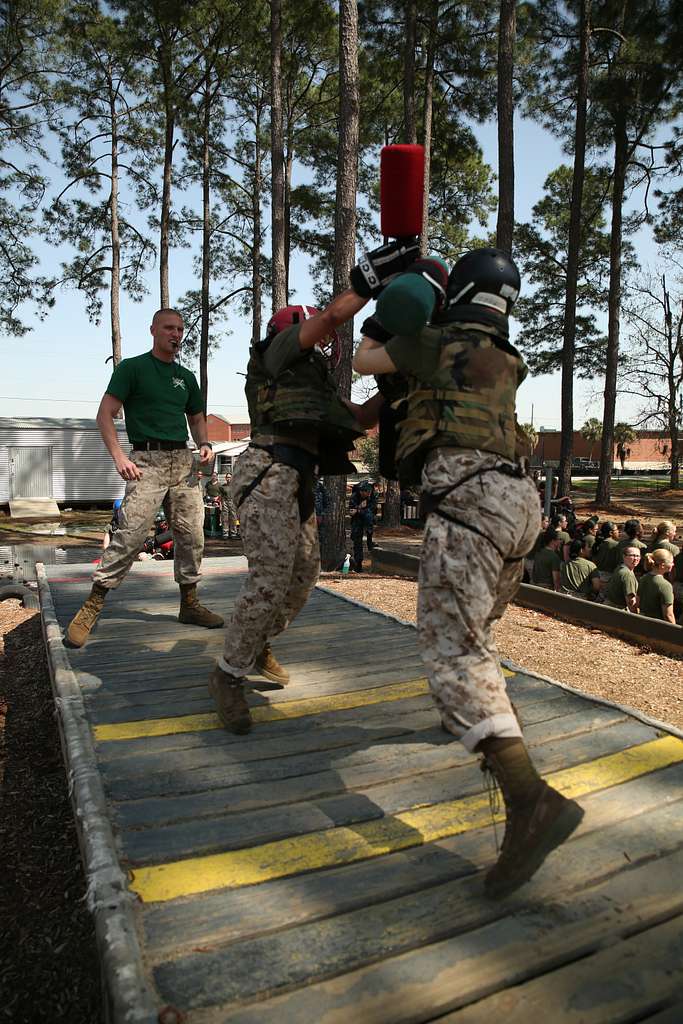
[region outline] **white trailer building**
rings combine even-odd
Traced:
[[[22,418],[0,417],[0,504],[5,504],[12,498],[52,498],[58,502],[69,504],[111,502],[123,495],[124,485],[102,440],[95,419]],[[123,451],[131,451],[122,419],[115,422]]]

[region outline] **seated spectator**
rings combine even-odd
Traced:
[[[599,520],[595,517],[591,517],[579,527],[575,536],[577,539],[581,539],[584,543],[584,545],[590,553],[592,549],[595,542]]]
[[[676,606],[674,610],[678,612],[678,617],[677,621],[683,625],[683,550],[674,559],[673,581],[672,585],[674,594],[674,598]]]
[[[559,591],[560,587],[560,570],[562,563],[558,553],[561,542],[560,531],[551,526],[544,533],[541,546],[534,557],[533,574],[534,585],[548,589]]]
[[[524,560],[525,582],[533,583],[533,568],[535,555],[543,545],[543,537],[549,525],[549,517],[542,513],[541,522],[541,529],[533,547]]]
[[[642,539],[643,529],[641,523],[636,519],[630,519],[624,523],[622,528],[623,536],[619,541],[619,545],[623,556],[623,552],[629,547],[635,547],[641,551],[641,559],[647,549],[647,545]]]
[[[561,564],[560,575],[561,591],[569,596],[582,598],[588,600],[600,591],[601,584],[596,564],[588,559],[589,553],[581,539],[574,539],[569,546],[569,560]]]
[[[672,584],[665,578],[671,571],[673,566],[673,556],[669,550],[661,548],[645,555],[645,559],[647,571],[640,581],[638,594],[640,614],[675,624],[673,605],[674,599]]]
[[[618,527],[613,521],[607,521],[601,525],[591,552],[595,563],[600,573],[600,580],[606,585],[615,569],[621,562],[621,549],[618,543]]]
[[[614,571],[606,587],[604,603],[607,606],[624,610],[634,613],[638,611],[638,582],[635,571],[641,560],[641,549],[634,544],[626,546],[623,550],[623,562]]]
[[[674,558],[679,554],[681,550],[677,545],[673,543],[676,533],[676,527],[672,522],[666,521],[660,523],[653,534],[652,538],[648,547],[648,552],[653,552],[657,550],[667,550]]]

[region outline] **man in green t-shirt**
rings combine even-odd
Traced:
[[[498,900],[526,882],[542,864],[548,852],[566,839],[581,821],[583,810],[540,779],[523,740],[521,726],[508,697],[492,630],[519,586],[525,558],[537,539],[540,522],[539,493],[517,460],[516,391],[528,373],[522,357],[509,340],[509,315],[520,290],[519,270],[506,252],[484,247],[469,252],[457,262],[444,282],[437,259],[421,260],[379,298],[376,317],[365,322],[352,367],[361,374],[402,374],[406,381],[403,418],[398,421],[396,451],[402,484],[420,482],[425,519],[418,593],[418,634],[432,695],[445,730],[459,739],[469,752],[479,752],[500,786],[506,809],[505,835],[498,860],[484,878],[485,894]],[[402,331],[413,298],[424,291],[416,276],[433,288],[431,321],[413,333],[390,335],[390,327]],[[395,310],[388,299],[396,294]]]
[[[221,501],[221,511],[222,531],[223,537],[229,539],[237,537],[237,527],[238,519],[236,507],[232,495],[232,473],[226,473],[224,483],[220,485],[219,490]]]
[[[641,553],[639,547],[634,544],[623,547],[623,563],[616,568],[609,580],[604,595],[604,605],[611,607],[618,608],[632,612],[638,612],[638,583],[635,573],[641,559]]]
[[[206,485],[205,492],[205,496],[211,498],[215,498],[219,496],[220,492],[220,488],[219,479],[217,473],[213,473]]]
[[[203,551],[203,504],[191,451],[187,446],[188,426],[198,447],[200,463],[208,464],[212,458],[201,394],[194,375],[175,361],[185,331],[181,315],[174,309],[160,309],[154,315],[150,329],[154,344],[149,352],[122,361],[114,371],[97,413],[97,424],[119,474],[127,485],[119,516],[119,526],[94,575],[91,593],[67,628],[67,640],[77,648],[84,644],[100,614],[108,591],[118,587],[138,555],[154,523],[154,517],[163,502],[174,539],[174,574],[182,592],[178,621],[210,628],[221,627],[224,619],[200,605],[196,593]],[[120,447],[115,422],[123,406],[127,433],[133,449],[129,456]]]
[[[561,531],[550,525],[542,536],[541,544],[534,556],[532,579],[533,585],[547,589],[559,591],[560,587],[560,570],[563,563],[558,553],[562,544]]]

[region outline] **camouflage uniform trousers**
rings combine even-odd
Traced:
[[[115,531],[98,568],[93,576],[93,582],[109,589],[117,588],[142,549],[144,542],[153,529],[155,516],[163,502],[174,540],[174,573],[176,582],[183,585],[196,583],[200,580],[204,540],[203,529],[204,509],[198,482],[190,480],[193,455],[188,448],[168,451],[133,451],[130,457],[142,471],[141,480],[127,481],[124,499],[119,514],[119,529]]]
[[[222,532],[224,537],[229,536],[235,536],[237,531],[237,522],[238,516],[236,506],[234,501],[231,497],[221,496],[221,512]]]
[[[509,700],[491,628],[517,591],[523,571],[523,558],[535,543],[540,527],[540,509],[538,495],[531,479],[508,476],[498,472],[477,473],[506,461],[490,453],[442,447],[429,454],[421,482],[425,492],[437,495],[463,480],[440,504],[440,509],[466,525],[459,525],[432,512],[427,518],[421,554],[418,600],[418,632],[432,694],[445,728],[461,740],[470,752],[486,737],[521,737],[521,730]]]
[[[297,499],[299,476],[294,468],[273,462],[269,453],[251,446],[238,459],[232,481],[233,500],[239,502],[241,494],[266,467],[271,467],[258,485],[239,506],[240,530],[244,551],[249,564],[249,573],[236,600],[230,620],[226,623],[223,657],[217,662],[224,672],[241,677],[251,670],[266,641],[284,630],[304,606],[319,577],[320,555],[315,511],[301,524]]]

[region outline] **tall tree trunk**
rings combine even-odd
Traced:
[[[117,366],[121,360],[120,297],[120,271],[121,253],[118,199],[119,183],[118,140],[118,123],[116,105],[112,82],[110,81],[109,99],[111,126],[111,185],[110,200],[112,261],[111,271],[110,313],[113,365]]]
[[[282,19],[281,0],[270,0],[271,62],[271,154],[272,176],[272,303],[273,311],[287,304],[284,222],[284,144],[282,82]]]
[[[571,471],[573,456],[573,391],[575,360],[576,304],[582,220],[582,202],[585,171],[586,122],[588,79],[591,0],[582,0],[580,14],[580,36],[575,127],[573,176],[568,245],[562,360],[561,395],[561,434],[558,497],[569,495],[571,488]]]
[[[514,228],[514,131],[513,124],[514,110],[513,89],[514,49],[516,30],[516,0],[501,0],[499,28],[497,89],[498,142],[498,164],[499,186],[498,211],[496,234],[496,246],[511,254]]]
[[[429,207],[431,168],[431,147],[433,116],[433,95],[435,54],[438,23],[438,0],[432,0],[432,7],[429,22],[425,72],[423,119],[424,127],[424,182],[422,230],[420,244],[421,254],[426,255],[429,249]]]
[[[340,114],[335,221],[335,252],[333,274],[333,292],[338,294],[348,287],[349,275],[355,257],[356,201],[358,170],[359,115],[358,13],[356,0],[340,0],[339,16]],[[345,522],[346,482],[345,477],[330,477],[327,482],[330,500],[327,528],[323,533],[322,561],[325,568],[333,568],[339,565],[346,550]],[[340,393],[348,398],[351,388],[351,368],[353,333],[353,320],[339,328],[341,347],[341,359],[336,375]]]
[[[403,89],[404,113],[404,134],[406,143],[414,145],[417,141],[417,128],[415,94],[415,59],[417,28],[417,15],[416,0],[405,0],[405,39]]]
[[[211,236],[210,213],[210,186],[211,170],[210,147],[211,84],[208,70],[204,82],[204,103],[202,133],[202,268],[201,291],[201,319],[199,361],[200,377],[200,387],[206,414],[208,399],[208,362],[210,303],[210,246]]]
[[[628,143],[624,116],[620,111],[615,126],[615,152],[612,188],[612,207],[610,253],[610,278],[608,298],[608,330],[605,377],[603,423],[601,443],[600,468],[596,493],[596,502],[603,506],[609,503],[611,495],[611,480],[614,456],[614,430],[619,352],[620,330],[623,210],[625,183],[628,159]]]
[[[285,265],[285,284],[286,294],[289,295],[290,254],[291,242],[290,220],[291,214],[291,186],[293,167],[293,152],[291,147],[288,143],[285,159],[285,182],[284,205],[284,243]]]
[[[262,181],[262,160],[260,138],[262,108],[257,103],[255,123],[255,147],[253,175],[252,202],[253,238],[252,251],[252,344],[256,344],[260,340],[261,331],[262,284],[261,273],[261,203]]]
[[[172,167],[174,148],[175,114],[172,104],[167,94],[165,106],[164,158],[160,223],[160,242],[159,263],[160,285],[160,308],[168,308],[170,304],[169,281],[169,241],[172,180]]]

